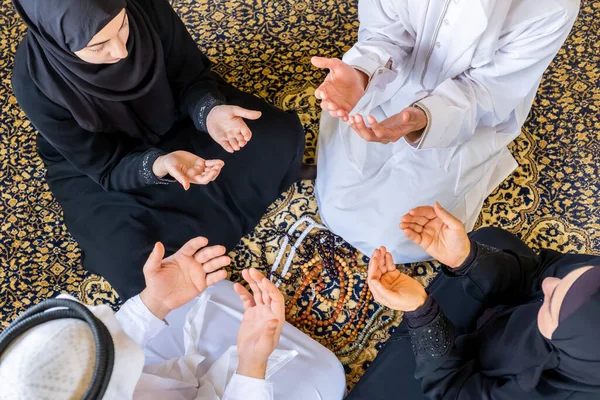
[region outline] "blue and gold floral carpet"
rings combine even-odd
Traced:
[[[564,251],[600,253],[600,117],[600,1],[583,0],[581,13],[571,36],[545,75],[532,113],[519,139],[510,148],[521,165],[490,197],[481,215],[479,226],[501,226],[516,233],[534,248],[547,247]],[[358,26],[356,0],[174,0],[173,4],[202,48],[215,63],[214,70],[240,89],[256,94],[283,108],[298,110],[307,133],[306,161],[313,162],[320,110],[313,92],[326,75],[310,67],[310,57],[316,55],[339,57],[356,41]],[[71,293],[90,303],[107,302],[116,306],[119,300],[106,282],[85,272],[80,266],[80,251],[62,223],[61,210],[45,183],[43,166],[36,153],[34,131],[16,103],[10,85],[13,57],[24,28],[12,9],[10,0],[1,0],[0,7],[0,330],[30,305],[63,292]],[[337,353],[346,366],[349,389],[355,384],[402,317],[373,303],[365,286],[364,256],[358,256],[354,262],[350,249],[343,250],[344,268],[321,268],[318,257],[304,260],[301,248],[291,267],[291,273],[281,287],[287,294],[289,321]],[[245,238],[233,253],[232,278],[238,279],[240,270],[252,265],[265,270],[273,263],[287,230],[302,217],[318,218],[313,186],[304,182],[296,186],[274,204],[254,233]],[[428,263],[405,267],[425,285],[436,273],[437,265]]]

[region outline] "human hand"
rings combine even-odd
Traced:
[[[356,105],[365,92],[369,78],[366,74],[358,70],[336,58],[313,57],[311,61],[314,66],[318,68],[326,68],[330,71],[325,80],[315,91],[315,97],[321,100],[321,108],[329,113],[333,117],[338,117],[348,121],[348,114]]]
[[[165,252],[164,246],[160,243],[156,244],[143,269],[146,285],[140,296],[142,300],[151,312],[160,319],[164,319],[169,312],[184,305],[196,297],[208,287],[226,278],[228,273],[222,268],[230,264],[231,260],[225,253],[226,249],[222,246],[214,246],[206,247],[209,241],[203,237],[198,237],[186,243],[178,252],[167,258],[163,259]]]
[[[238,335],[238,345],[239,362],[237,372],[238,374],[264,380],[269,355],[274,351],[278,344],[285,320],[285,310],[284,297],[275,285],[255,269],[251,268],[242,271],[243,278],[250,284],[252,294],[239,283],[234,284],[235,290],[242,300],[245,311]]]
[[[458,268],[466,259],[470,252],[470,241],[462,222],[453,216],[436,202],[434,207],[428,206],[418,207],[412,210],[402,218],[401,228],[408,239],[419,245],[431,256],[451,268]]]
[[[387,144],[391,142],[395,142],[404,137],[410,142],[416,142],[421,136],[428,123],[427,117],[422,109],[415,107],[408,107],[400,113],[386,119],[380,123],[372,116],[367,116],[367,120],[371,127],[367,127],[361,115],[354,115],[349,117],[348,122],[353,129],[364,139],[370,142],[377,142]]]
[[[398,271],[390,253],[386,250],[385,246],[375,250],[369,264],[368,275],[368,286],[374,298],[377,302],[397,311],[410,312],[416,310],[424,304],[428,296],[423,286],[414,279]]]
[[[221,105],[213,108],[209,113],[207,119],[207,128],[209,135],[229,153],[241,150],[250,140],[253,134],[243,119],[255,120],[259,119],[263,113],[256,111],[248,110],[237,106]]]
[[[159,178],[170,175],[183,186],[185,190],[188,190],[191,184],[200,184],[205,185],[215,180],[221,172],[224,162],[220,160],[206,160],[192,153],[185,151],[176,151],[165,155],[159,156],[153,164],[153,172]]]

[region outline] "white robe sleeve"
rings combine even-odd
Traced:
[[[406,27],[409,26],[406,1],[378,0],[359,0],[359,8],[360,26],[358,36],[358,42],[343,56],[343,61],[372,77],[378,68],[385,67],[391,62],[391,68],[401,68],[406,63],[409,53],[415,46],[414,36],[410,35]]]
[[[146,348],[148,341],[154,337],[167,326],[166,322],[157,318],[144,304],[139,296],[135,296],[126,302],[116,314],[116,317],[126,334],[140,346],[143,350]]]
[[[532,101],[543,74],[563,44],[573,25],[577,15],[577,8],[574,6],[555,15],[550,15],[526,27],[519,27],[523,30],[496,52],[493,59],[488,63],[480,67],[470,69],[453,79],[446,80],[427,96],[415,104],[426,112],[429,122],[418,147],[423,149],[452,147],[468,141],[478,127],[496,127],[503,124],[501,131],[517,134],[528,115]]]
[[[273,400],[273,390],[272,385],[269,381],[262,379],[258,379],[247,377],[242,375],[234,374],[227,386],[224,394],[222,400]]]

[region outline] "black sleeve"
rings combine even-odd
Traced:
[[[145,186],[160,184],[167,184],[167,181],[159,179],[153,174],[152,167],[153,163],[163,152],[159,149],[148,147],[140,147],[134,148],[131,141],[119,134],[96,133],[90,132],[80,127],[69,111],[49,100],[35,85],[29,78],[28,74],[20,73],[16,66],[14,74],[19,76],[12,82],[14,92],[21,107],[33,125],[39,132],[75,169],[88,176],[106,190],[119,191],[125,191]]]
[[[564,254],[551,250],[542,250],[539,255],[526,255],[508,250],[501,250],[472,240],[470,254],[462,265],[454,270],[444,265],[442,271],[448,277],[460,279],[465,292],[488,307],[496,306],[500,304],[509,305],[519,304],[527,300],[530,295],[540,291],[543,280],[548,277],[557,277],[561,278],[577,268],[588,265],[600,265],[600,257],[596,256],[575,254]]]
[[[454,344],[455,338],[455,332],[453,324],[447,319],[431,295],[427,302],[419,309],[411,313],[405,313],[404,317],[409,329],[409,334],[416,360],[415,378],[420,379],[425,396],[429,399],[440,399],[465,400],[476,399],[511,400],[523,398],[524,392],[519,385],[515,377],[504,377],[500,378],[488,376],[480,370],[477,362],[457,349]],[[545,398],[543,394],[535,389],[527,393],[527,398],[533,400]]]
[[[443,272],[446,276],[456,278],[461,277],[461,283],[466,293],[489,307],[500,304],[506,304],[519,303],[540,287],[543,273],[546,268],[538,256],[527,256],[515,253],[508,250],[501,250],[471,240],[471,251],[464,263],[459,268],[454,269],[444,266]]]
[[[211,65],[209,60],[202,52],[187,30],[184,24],[167,0],[139,0],[140,4],[144,7],[153,21],[160,36],[163,47],[168,77],[175,99],[182,114],[190,116],[198,130],[206,132],[206,119],[210,111],[216,106],[225,103],[225,97],[219,92],[217,78],[211,70]]]

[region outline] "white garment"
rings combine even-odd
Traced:
[[[284,327],[278,348],[268,360],[267,380],[254,379],[234,374],[237,366],[236,340],[243,314],[243,306],[230,281],[223,281],[207,290],[198,298],[168,315],[165,322],[158,319],[147,309],[138,296],[125,303],[117,314],[117,318],[129,336],[141,346],[145,355],[145,367],[133,397],[139,399],[181,400],[186,399],[219,400],[264,400],[276,399],[295,400],[342,400],[345,390],[345,374],[341,364],[334,354],[288,323]]]
[[[580,0],[359,0],[359,42],[344,56],[343,61],[372,76],[366,92],[351,114],[372,115],[380,122],[415,103],[428,112],[429,124],[419,145],[414,147],[403,140],[387,145],[366,142],[344,122],[323,113],[319,135],[316,192],[321,215],[326,226],[368,256],[376,248],[384,244],[399,263],[412,262],[429,259],[422,249],[406,239],[398,226],[403,215],[416,206],[432,205],[436,200],[464,222],[469,231],[473,228],[485,198],[518,166],[506,146],[518,136],[531,107],[543,73],[564,42],[576,18]]]

